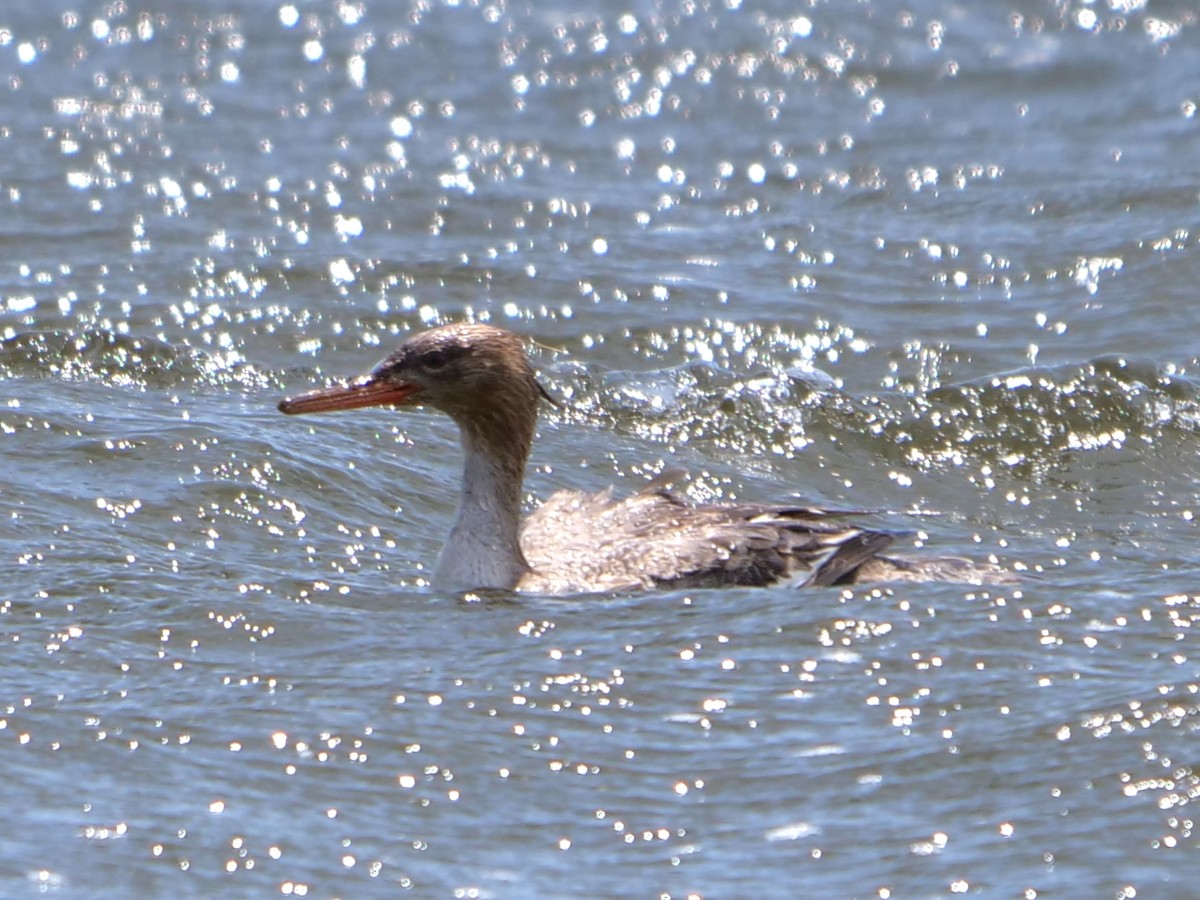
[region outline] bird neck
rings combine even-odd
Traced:
[[[519,544],[521,493],[524,470],[532,439],[532,425],[515,433],[510,422],[500,431],[460,424],[464,463],[461,494],[453,525],[439,557],[434,577],[438,587],[455,590],[486,589],[512,590],[530,569]]]

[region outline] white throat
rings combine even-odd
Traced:
[[[480,446],[463,431],[463,446],[465,457],[461,496],[453,525],[437,561],[434,578],[438,588],[453,590],[490,589],[512,590],[529,568],[519,546],[519,527],[521,472],[519,468],[506,467],[491,453]]]

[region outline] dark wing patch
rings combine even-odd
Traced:
[[[838,545],[832,554],[819,566],[813,572],[805,583],[806,586],[831,586],[841,583],[849,577],[856,573],[860,566],[872,559],[891,544],[895,538],[893,534],[877,531],[860,531]]]

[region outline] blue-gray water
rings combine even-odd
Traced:
[[[18,896],[601,897],[1190,897],[1199,877],[1196,638],[1200,311],[1200,20],[1188,2],[804,3],[689,0],[581,4],[41,1],[0,10],[0,551],[8,575],[0,599],[1,895]],[[458,442],[451,423],[430,413],[373,410],[295,421],[275,412],[277,397],[366,369],[413,328],[480,318],[529,334],[543,379],[563,406],[545,411],[528,483],[530,502],[561,486],[634,488],[667,465],[687,467],[691,495],[876,507],[908,552],[994,557],[1031,577],[1017,589],[941,585],[806,591],[732,590],[563,599],[454,597],[426,584],[455,496]]]

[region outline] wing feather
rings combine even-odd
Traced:
[[[552,496],[525,521],[520,542],[533,571],[527,579],[529,589],[562,591],[617,590],[658,585],[687,586],[764,585],[793,579],[804,585],[829,585],[852,579],[859,566],[873,558],[896,538],[892,533],[848,525],[843,519],[862,513],[856,510],[834,511],[805,506],[788,507],[745,504],[692,504],[657,486],[616,501],[611,488],[595,493],[563,491]]]

